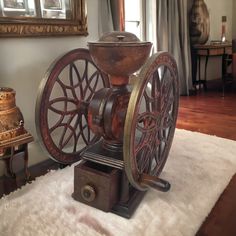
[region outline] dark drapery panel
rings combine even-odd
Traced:
[[[193,88],[192,82],[191,53],[190,49],[189,28],[189,18],[188,13],[191,6],[192,0],[150,0],[145,2],[145,17],[146,15],[145,22],[145,38],[153,43],[153,51],[167,51],[171,53],[176,60],[178,67],[180,82],[180,94],[189,94],[189,90]]]
[[[179,72],[180,84],[180,94],[188,94],[190,89],[192,89],[191,63],[190,41],[189,34],[189,29],[188,4],[188,0],[167,0],[165,1],[161,0],[157,0],[157,50],[163,50],[168,51],[173,54],[177,62]]]
[[[98,28],[99,36],[103,35],[104,33],[109,32],[114,30],[113,21],[111,10],[111,4],[110,0],[99,0],[98,5]]]
[[[156,0],[156,33],[157,43],[156,47],[158,51],[167,51],[171,53],[175,58],[177,62],[179,74],[180,82],[180,93],[185,95],[189,94],[189,90],[192,89],[192,79],[191,70],[192,72],[191,63],[191,57],[190,44],[189,31],[188,0]]]
[[[110,0],[111,5],[111,9],[113,21],[114,30],[119,31],[124,31],[125,27],[125,17],[124,4],[124,0]]]

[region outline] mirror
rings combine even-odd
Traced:
[[[0,37],[15,37],[38,36],[57,36],[80,35],[87,35],[87,16],[86,11],[85,0],[0,0]]]

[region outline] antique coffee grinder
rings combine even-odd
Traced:
[[[105,211],[111,211],[122,216],[129,218],[135,210],[149,186],[161,191],[168,191],[171,186],[168,182],[158,177],[166,162],[173,138],[176,122],[178,107],[178,82],[176,62],[167,52],[160,52],[149,57],[151,46],[151,42],[142,42],[133,34],[126,32],[112,32],[102,36],[99,41],[88,43],[89,49],[76,49],[67,53],[52,64],[42,81],[36,107],[36,122],[41,141],[52,158],[63,164],[70,164],[82,159],[74,168],[74,199]],[[140,69],[139,73],[135,75],[132,74]]]

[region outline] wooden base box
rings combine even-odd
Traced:
[[[102,210],[106,212],[110,211],[113,207],[119,200],[119,191],[121,171],[117,169],[107,166],[87,161],[83,161],[74,167],[74,192],[72,196],[76,200],[86,204]]]

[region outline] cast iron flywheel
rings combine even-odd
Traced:
[[[87,111],[88,105],[95,92],[104,87],[109,87],[109,83],[108,76],[100,71],[92,61],[89,51],[86,49],[76,49],[67,53],[51,64],[40,85],[39,93],[37,98],[36,109],[36,127],[40,142],[53,159],[58,162],[64,164],[70,164],[79,160],[81,152],[85,150],[87,146],[92,144],[97,141],[100,137],[93,135],[88,126],[87,119]]]
[[[166,191],[169,189],[168,182],[157,178],[165,165],[173,139],[176,124],[178,109],[179,93],[178,76],[176,63],[173,57],[169,53],[163,52],[155,54],[147,60],[136,79],[131,95],[126,116],[124,131],[124,146],[123,151],[125,171],[130,183],[137,189],[142,191],[146,190],[149,185]]]

